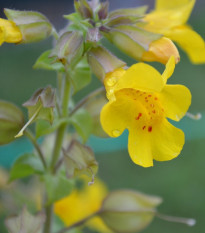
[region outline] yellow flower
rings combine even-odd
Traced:
[[[83,189],[77,190],[75,189],[69,196],[62,199],[55,203],[54,207],[54,211],[56,215],[60,217],[60,219],[67,225],[65,226],[70,226],[91,215],[99,210],[101,206],[103,200],[107,194],[107,190],[105,184],[97,178],[92,186],[88,186],[88,182],[85,177],[84,180]],[[99,217],[94,217],[86,223],[87,226],[100,232],[106,233],[110,233],[111,231],[107,228]]]
[[[186,25],[186,23],[190,15],[195,3],[195,0],[169,0],[171,1],[165,0],[156,0],[156,9],[150,13],[145,16],[145,21],[149,22],[145,25],[145,29],[155,33],[160,33],[174,41],[187,53],[191,61],[196,64],[205,63],[205,43],[201,36],[193,30],[190,26]]]
[[[14,22],[4,19],[0,18],[0,46],[3,42],[12,43],[17,43],[21,41],[22,39],[22,35],[18,27],[16,26]]]
[[[153,166],[153,159],[160,161],[170,160],[178,156],[184,144],[184,133],[179,129],[170,124],[167,118],[178,121],[186,114],[191,102],[191,95],[189,90],[183,85],[166,85],[167,80],[173,73],[175,66],[175,61],[174,57],[171,57],[167,64],[164,72],[162,75],[152,67],[146,64],[142,63],[135,64],[125,71],[124,69],[119,69],[108,75],[104,81],[109,101],[103,108],[101,112],[101,123],[103,128],[108,135],[112,137],[119,137],[126,128],[129,132],[128,143],[128,150],[133,162],[142,166],[145,167]]]

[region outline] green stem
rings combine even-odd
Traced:
[[[25,132],[25,134],[30,140],[31,141],[35,148],[38,153],[40,160],[41,160],[45,170],[47,167],[47,165],[42,151],[35,138],[32,133],[29,129],[26,129]]]
[[[82,225],[87,221],[99,213],[97,212],[89,216],[74,224],[68,227],[66,227],[57,232],[58,233],[64,233],[74,228]]]
[[[53,206],[51,205],[47,206],[45,209],[46,217],[46,221],[44,225],[44,231],[42,232],[46,233],[50,233],[51,232],[52,220],[53,210]]]
[[[64,136],[66,129],[67,124],[66,123],[59,127],[59,128],[56,135],[56,139],[54,149],[52,156],[51,167],[51,171],[54,172],[56,163],[60,155],[61,150],[64,137]],[[65,78],[64,91],[64,93],[62,103],[62,117],[67,117],[68,115],[68,107],[70,92],[70,82],[68,74]]]

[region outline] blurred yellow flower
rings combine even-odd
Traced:
[[[190,26],[186,25],[186,23],[190,15],[195,3],[195,0],[170,0],[172,1],[164,0],[156,0],[156,9],[152,12],[146,15],[144,19],[148,22],[145,26],[145,29],[155,33],[160,33],[174,41],[187,53],[191,61],[196,64],[205,63],[205,43],[201,36],[193,30]]]
[[[184,144],[184,133],[179,129],[170,124],[167,118],[178,121],[186,114],[191,102],[191,95],[189,90],[183,85],[166,85],[167,80],[173,73],[175,66],[175,61],[174,57],[171,57],[167,64],[164,72],[162,75],[152,67],[146,64],[142,63],[135,64],[125,71],[124,69],[119,69],[107,75],[104,81],[109,101],[103,108],[101,112],[101,123],[103,128],[108,135],[112,137],[119,137],[125,129],[129,129],[128,146],[129,153],[133,162],[142,166],[145,167],[153,166],[153,159],[160,161],[170,160],[178,156]]]
[[[94,184],[88,187],[88,182],[87,178],[83,178],[83,187],[80,189],[75,189],[69,196],[62,199],[55,203],[54,207],[54,211],[57,216],[64,222],[66,226],[70,226],[93,214],[99,210],[103,201],[107,194],[107,189],[104,183],[100,179],[96,179]],[[94,217],[89,220],[86,224],[89,228],[97,230],[103,233],[109,233],[111,232],[105,225],[102,220],[98,217]]]
[[[3,42],[12,43],[17,43],[21,41],[22,39],[22,35],[18,27],[16,26],[14,22],[4,19],[0,18],[0,46]]]

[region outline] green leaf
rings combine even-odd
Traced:
[[[49,70],[64,71],[64,67],[61,62],[54,61],[54,58],[49,57],[52,51],[53,50],[49,50],[47,51],[46,51],[40,55],[40,56],[35,63],[33,67],[35,69],[42,69]]]
[[[46,204],[49,205],[53,203],[70,194],[74,185],[74,182],[70,180],[67,179],[66,176],[61,173],[59,173],[56,175],[46,174],[44,177],[45,184],[47,192],[48,198],[48,200]]]
[[[40,213],[35,216],[31,215],[27,210],[28,209],[24,208],[23,209],[19,216],[17,216],[11,217],[6,219],[5,223],[9,233],[39,233],[43,226],[43,224],[45,221],[46,217],[44,213]]]
[[[0,145],[3,145],[15,140],[15,136],[18,132],[23,126],[24,122],[24,118],[23,114],[20,109],[13,104],[9,102],[0,100]]]
[[[71,76],[72,78],[74,89],[74,93],[78,92],[80,90],[89,84],[91,80],[91,71],[86,58],[84,58],[78,63],[73,72]]]
[[[62,118],[64,119],[54,119],[54,121],[52,125],[47,121],[43,120],[38,120],[36,123],[36,138],[38,138],[45,135],[53,133],[55,130],[59,128],[62,124],[69,123],[69,120],[66,118]]]
[[[82,109],[80,109],[69,119],[71,123],[75,128],[78,133],[82,138],[85,143],[91,134],[92,130],[92,119],[89,113],[86,111]]]
[[[9,181],[11,181],[29,176],[35,174],[42,174],[44,170],[41,162],[40,159],[33,154],[24,154],[15,161],[11,169],[10,173],[10,177]]]

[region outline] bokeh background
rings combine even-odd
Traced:
[[[153,222],[147,229],[142,232],[147,233],[174,233],[191,233],[195,232],[200,233],[204,232],[205,226],[205,90],[205,65],[192,65],[185,54],[180,49],[181,55],[181,62],[177,66],[174,74],[169,82],[183,84],[188,86],[192,93],[193,98],[190,112],[195,113],[202,112],[202,119],[198,121],[194,121],[185,117],[177,126],[183,129],[186,134],[186,143],[180,156],[174,160],[162,163],[156,162],[154,167],[145,169],[133,164],[127,152],[126,146],[127,142],[126,134],[117,139],[102,139],[91,137],[88,143],[94,148],[100,168],[99,175],[106,183],[110,190],[123,188],[134,189],[150,194],[161,196],[164,200],[163,204],[159,207],[160,212],[175,216],[182,216],[196,219],[197,224],[192,228],[180,224],[165,222],[156,218]],[[47,71],[37,70],[33,70],[32,66],[40,54],[51,46],[53,41],[49,40],[34,44],[16,46],[11,44],[5,44],[0,47],[0,99],[8,100],[14,102],[19,106],[28,99],[37,88],[46,86],[48,84],[55,86],[55,73]],[[3,12],[3,8],[7,8],[23,10],[35,10],[44,13],[59,30],[67,23],[61,16],[73,12],[73,0],[15,0],[5,0],[0,2],[0,16],[4,17]],[[24,152],[32,149],[31,145],[25,143],[25,139],[20,139],[6,146],[0,147],[0,165],[6,168],[10,167],[15,158]],[[205,38],[205,0],[198,0],[189,22],[190,25]],[[149,4],[151,9],[154,4],[154,0],[110,0],[110,8],[112,9]],[[93,81],[86,90],[81,91],[75,98],[76,100],[82,98],[90,89],[94,89],[101,84],[93,76]],[[116,49],[110,48],[117,54],[128,62],[129,65],[135,61],[119,53]],[[5,233],[3,223],[1,223],[0,232]],[[154,64],[158,69],[163,70],[162,66]]]

